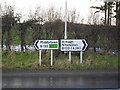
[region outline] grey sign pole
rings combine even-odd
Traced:
[[[82,64],[82,51],[80,51],[80,64]]]
[[[67,39],[67,0],[65,0],[65,34],[64,39]],[[69,51],[69,62],[71,62],[71,51]]]
[[[53,66],[53,50],[51,50],[51,66]]]
[[[41,62],[42,58],[40,57],[42,57],[41,54],[41,50],[39,50],[39,64],[41,67]]]
[[[71,62],[71,51],[69,51],[69,62]]]
[[[67,0],[65,2],[65,34],[64,39],[67,39]]]

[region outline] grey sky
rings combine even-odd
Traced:
[[[61,7],[62,8],[62,12],[64,12],[65,4],[65,0],[1,0],[0,2],[3,6],[5,1],[7,3],[10,5],[15,5],[15,11],[19,13],[23,13],[21,14],[25,17],[23,18],[27,18],[24,16],[27,16],[28,15],[30,10],[33,11],[36,7],[40,6],[44,9],[47,9],[52,6],[58,9],[59,8]],[[67,0],[68,2],[68,8],[69,10],[76,9],[78,14],[79,14],[81,19],[83,18],[86,19],[89,14],[90,10],[90,6],[99,6],[103,4],[103,0],[96,0],[98,1],[94,0]]]

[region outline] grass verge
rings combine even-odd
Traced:
[[[80,64],[79,56],[72,55],[72,60],[71,64],[68,60],[68,56],[67,56],[62,53],[61,53],[57,55],[56,54],[55,52],[54,55],[54,64],[51,68],[50,63],[50,52],[49,52],[42,54],[42,66],[39,66],[38,54],[37,50],[36,52],[3,52],[2,55],[2,69],[5,70],[47,70],[51,69],[56,70],[76,70],[93,69],[118,69],[118,56],[116,55],[108,55],[93,53],[95,54],[88,53],[84,53],[83,56],[83,64]]]

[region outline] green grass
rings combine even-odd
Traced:
[[[61,53],[57,55],[56,56],[56,52],[54,52],[54,64],[51,68],[50,63],[50,52],[46,53],[47,54],[43,53],[42,54],[42,66],[39,66],[38,56],[38,52],[37,51],[35,52],[6,52],[8,53],[4,52],[2,54],[2,68],[5,70],[47,70],[51,69],[58,70],[76,70],[93,69],[118,69],[118,56],[116,55],[107,55],[95,54],[87,53],[83,54],[83,62],[82,64],[78,63],[80,62],[79,57],[79,56],[72,55],[72,62],[71,64],[68,60],[68,56],[65,55]]]

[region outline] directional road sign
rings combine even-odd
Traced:
[[[59,41],[57,40],[36,40],[34,44],[34,47],[38,50],[52,49],[50,50],[54,49],[58,49],[59,47]]]
[[[85,51],[88,45],[85,39],[61,39],[61,51]]]

